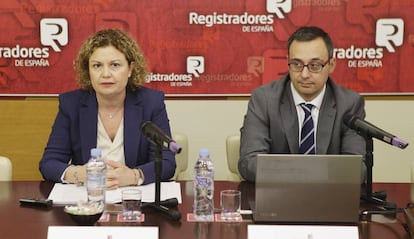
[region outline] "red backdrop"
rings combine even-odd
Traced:
[[[9,0],[2,2],[0,9],[0,95],[42,95],[57,94],[77,88],[73,67],[73,61],[83,40],[98,29],[113,27],[125,29],[134,36],[147,57],[151,74],[147,86],[163,90],[168,96],[180,95],[184,96],[205,95],[210,96],[249,95],[253,88],[280,77],[287,72],[286,51],[286,39],[298,27],[304,25],[318,25],[330,33],[335,43],[337,67],[332,76],[336,82],[364,94],[412,94],[414,90],[413,74],[414,68],[414,0],[374,0],[356,1],[334,0],[236,0],[228,1],[206,0],[128,0],[118,1],[112,0],[76,1],[58,0],[29,0],[25,1]]]

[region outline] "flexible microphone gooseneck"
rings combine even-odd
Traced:
[[[141,126],[141,129],[144,135],[151,141],[155,144],[168,149],[174,153],[180,153],[182,149],[178,144],[153,123],[149,121],[145,121]]]
[[[350,128],[358,132],[359,134],[373,137],[378,139],[391,145],[398,147],[402,149],[406,148],[408,146],[408,142],[406,142],[403,140],[381,129],[366,121],[361,119],[358,117],[354,115],[348,115],[346,116],[345,116],[343,121],[345,125],[346,125]]]

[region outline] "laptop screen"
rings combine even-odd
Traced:
[[[315,222],[319,223],[340,222],[358,222],[359,218],[359,210],[362,172],[362,155],[312,155],[280,154],[258,154],[257,159],[256,186],[254,209],[253,207],[253,217],[255,221],[292,222]]]

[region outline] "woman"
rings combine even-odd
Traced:
[[[101,149],[107,163],[107,188],[112,189],[124,186],[145,184],[154,182],[154,146],[142,133],[140,127],[143,121],[151,121],[167,134],[171,135],[169,123],[164,101],[164,93],[144,87],[147,71],[145,59],[140,49],[133,39],[123,31],[116,29],[108,29],[99,31],[87,39],[80,48],[75,64],[80,89],[59,95],[59,110],[52,129],[49,139],[39,166],[40,171],[45,179],[57,182],[74,183],[83,183],[86,179],[86,165],[90,156],[90,149],[96,147]],[[174,175],[176,165],[174,154],[164,148],[163,153],[161,180],[167,180]]]

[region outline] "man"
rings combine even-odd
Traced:
[[[343,117],[349,114],[365,119],[364,101],[363,97],[357,93],[337,85],[329,76],[335,69],[336,61],[333,55],[333,44],[329,35],[318,27],[300,27],[288,40],[288,63],[289,73],[279,80],[273,81],[254,90],[249,101],[248,108],[241,131],[240,158],[238,164],[239,172],[245,180],[254,182],[256,175],[256,157],[258,153],[289,154],[309,153],[314,154],[354,154],[365,155],[365,139],[349,128],[343,122]],[[304,119],[310,115],[306,116],[305,111],[310,111],[311,117],[309,123],[313,123],[312,129],[308,135],[309,147],[304,153],[300,151],[302,127]],[[312,107],[304,109],[302,104],[308,104]]]

